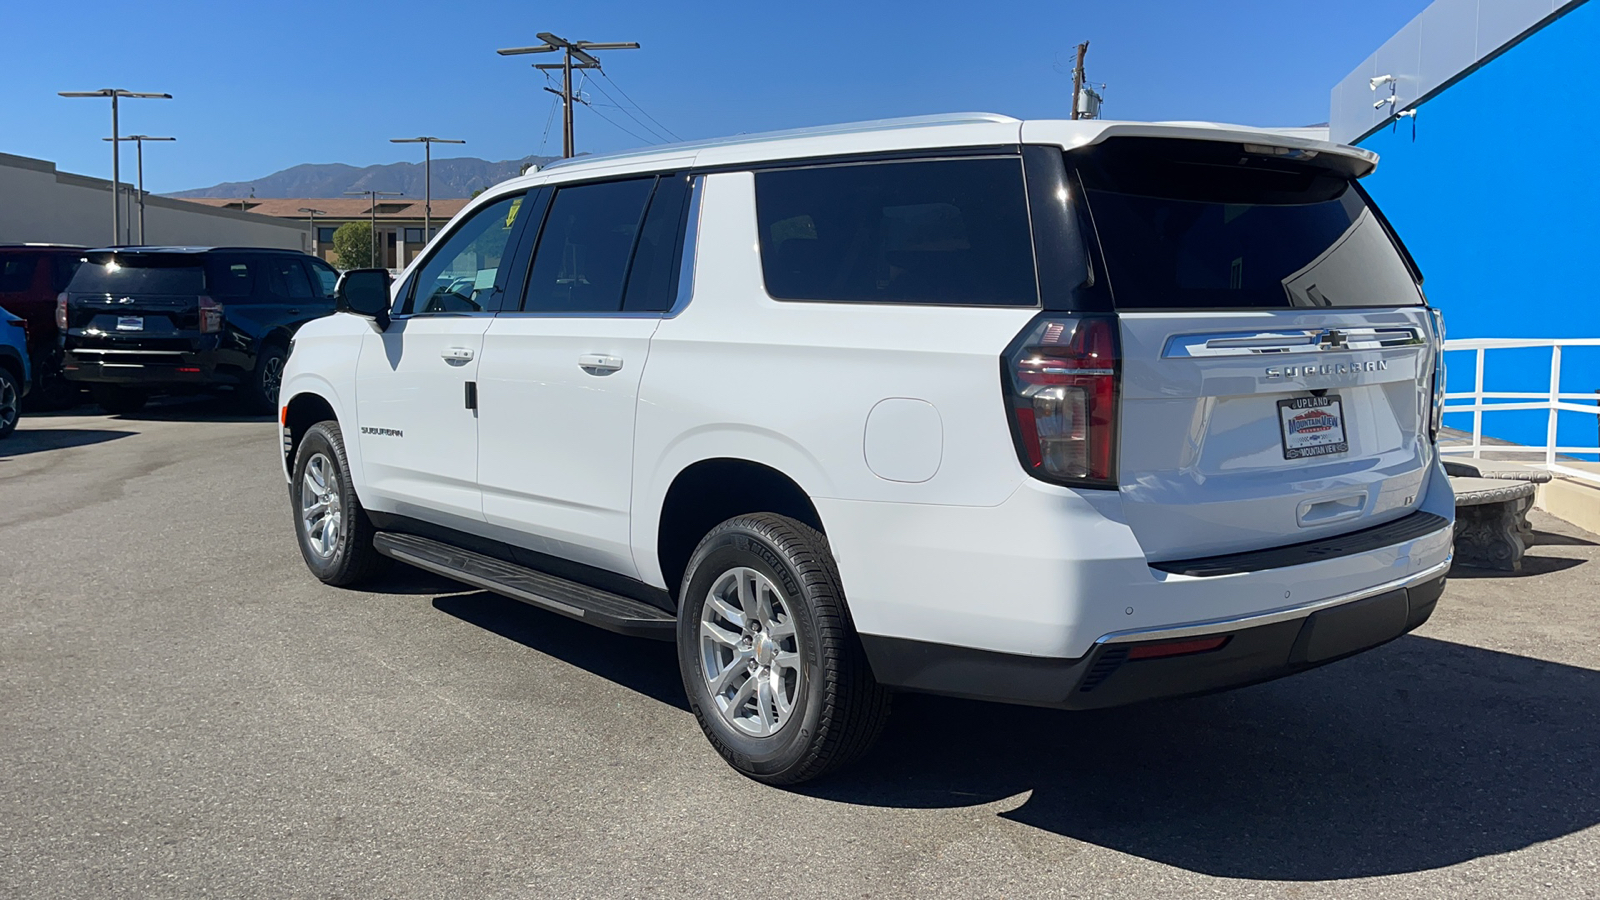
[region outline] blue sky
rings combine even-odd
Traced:
[[[1088,38],[1090,79],[1104,84],[1106,118],[1205,119],[1260,125],[1298,125],[1326,121],[1330,87],[1427,5],[1425,0],[1347,0],[1335,5],[1262,0],[926,3],[712,3],[387,0],[383,2],[101,2],[73,3],[70,17],[90,27],[63,29],[62,6],[18,3],[6,13],[8,41],[0,99],[0,151],[53,160],[65,171],[108,177],[109,103],[58,98],[56,91],[117,87],[174,94],[172,101],[124,101],[122,132],[173,135],[177,143],[147,146],[146,181],[152,191],[169,191],[253,178],[302,162],[366,164],[420,159],[420,147],[389,144],[388,138],[429,134],[469,141],[442,154],[502,159],[559,151],[559,114],[545,137],[553,99],[529,63],[553,57],[499,58],[496,47],[536,44],[535,32],[550,31],[574,40],[640,41],[643,49],[602,54],[611,81],[585,92],[595,104],[625,103],[614,84],[674,133],[687,139],[823,123],[962,110],[988,110],[1024,117],[1061,117],[1068,113],[1073,46]],[[580,106],[576,131],[579,150],[605,151],[642,143]],[[597,110],[646,138],[649,133],[612,106]],[[132,148],[123,157],[131,180]]]

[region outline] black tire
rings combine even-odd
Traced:
[[[796,784],[823,776],[860,758],[877,740],[887,719],[891,694],[875,682],[847,610],[839,575],[824,535],[793,519],[769,513],[742,515],[723,523],[706,535],[690,558],[681,593],[677,639],[680,668],[690,706],[707,738],[729,764],[750,778],[773,785]],[[734,725],[715,702],[702,667],[701,638],[702,615],[711,591],[726,574],[743,567],[765,576],[780,593],[798,641],[801,677],[793,700],[793,711],[769,736],[754,736]]]
[[[283,368],[288,356],[287,348],[280,343],[269,343],[260,350],[255,367],[243,392],[244,403],[252,413],[271,414],[278,412],[278,397],[281,386]]]
[[[320,580],[330,585],[350,587],[371,579],[387,568],[390,560],[377,552],[373,545],[375,530],[359,501],[351,481],[348,460],[338,424],[330,420],[314,424],[302,439],[296,451],[289,490],[298,545],[308,568]],[[303,491],[308,483],[308,471],[315,465],[329,466],[336,481],[329,490],[330,499],[336,498],[339,521],[336,538],[328,541],[328,553],[323,553],[302,509]]]
[[[0,439],[4,439],[16,430],[22,410],[22,387],[17,376],[5,367],[0,367]]]
[[[145,406],[149,399],[148,391],[121,385],[105,384],[96,384],[92,389],[92,395],[95,401],[105,412],[115,415],[129,415],[137,412]]]

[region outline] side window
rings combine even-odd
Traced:
[[[654,176],[620,181],[580,185],[557,189],[551,204],[531,267],[523,310],[533,312],[620,312],[629,260],[655,180]]]
[[[255,281],[258,275],[259,260],[251,256],[211,256],[207,261],[207,290],[215,297],[228,299],[233,302],[249,302],[255,290]]]
[[[825,166],[758,172],[755,177],[760,250],[767,291],[774,299],[918,304],[1033,306],[1039,303],[1021,158],[1009,157]]]
[[[0,258],[0,293],[19,293],[30,289],[38,258],[33,255],[9,254]]]
[[[57,255],[52,258],[52,290],[58,293],[65,291],[83,260],[81,256],[69,256]]]
[[[478,210],[450,234],[416,272],[414,291],[405,304],[404,313],[411,314],[479,312],[489,308],[488,301],[495,287],[502,260],[512,248],[508,246],[524,204],[524,195],[519,194],[503,198]]]
[[[337,271],[326,263],[313,257],[304,261],[309,267],[311,274],[312,287],[316,299],[328,301],[332,301],[338,277]]]
[[[688,195],[689,177],[682,174],[661,176],[652,197],[632,260],[623,307],[627,311],[665,312],[671,308],[676,297],[678,274],[675,258],[681,248],[680,237]]]
[[[268,260],[265,264],[269,274],[269,291],[276,299],[297,300],[308,300],[313,298],[311,284],[299,260],[292,257],[276,257]]]

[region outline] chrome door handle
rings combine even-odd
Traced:
[[[579,357],[579,367],[592,374],[607,374],[620,370],[623,366],[623,360],[619,357],[595,354],[586,354]]]
[[[448,361],[469,361],[473,359],[474,355],[474,351],[470,348],[458,347],[449,347],[441,350],[441,357]]]

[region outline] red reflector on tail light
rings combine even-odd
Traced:
[[[201,369],[197,367],[177,367],[176,371],[180,373],[200,373]]]
[[[1097,315],[1082,317],[1047,315],[1034,320],[1010,347],[1002,359],[1015,440],[1022,465],[1035,477],[1070,486],[1116,488],[1117,408],[1120,370],[1116,319]]]
[[[1128,660],[1162,658],[1201,653],[1217,649],[1226,644],[1230,636],[1225,636],[1137,645],[1131,648],[1127,656]]]

